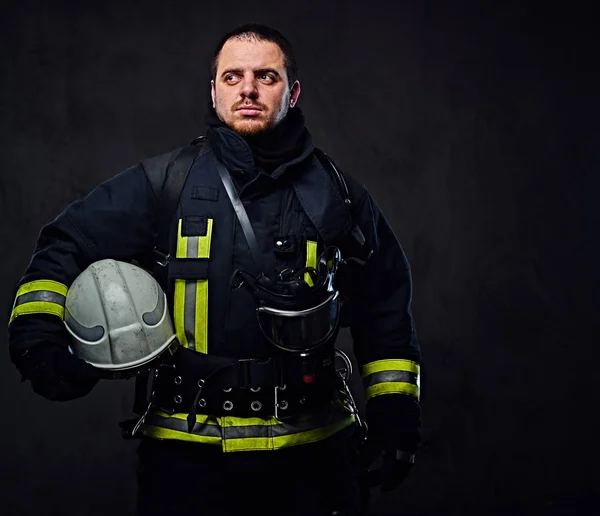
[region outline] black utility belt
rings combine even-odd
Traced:
[[[193,410],[198,414],[208,414],[218,416],[253,417],[267,417],[274,416],[280,419],[291,418],[303,413],[318,412],[337,398],[339,386],[333,363],[328,357],[295,358],[291,360],[266,359],[222,360],[218,357],[191,357],[189,352],[182,354],[192,359],[188,361],[178,359],[156,369],[152,388],[154,405],[169,413],[181,412],[188,413]]]

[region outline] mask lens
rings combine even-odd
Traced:
[[[334,292],[322,303],[314,308],[298,311],[289,311],[279,310],[267,307],[259,307],[257,311],[259,324],[263,333],[272,344],[281,349],[291,352],[308,352],[317,348],[331,338],[338,328],[339,322],[340,305],[338,292]]]

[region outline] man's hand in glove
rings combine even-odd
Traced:
[[[368,473],[369,483],[370,487],[381,486],[381,492],[388,492],[395,489],[405,480],[412,468],[414,463],[414,455],[399,450],[389,449],[382,452],[381,461],[381,467],[377,469],[370,469]]]
[[[44,343],[26,350],[13,359],[24,379],[30,381],[34,392],[52,401],[65,401],[86,396],[98,382],[100,378],[100,371],[81,359],[72,354],[67,348],[53,343]]]
[[[417,400],[411,396],[401,395],[387,395],[376,397],[368,401],[366,407],[369,432],[362,454],[362,465],[367,471],[368,484],[372,487],[380,485],[382,491],[390,491],[398,487],[405,479],[411,470],[414,462],[414,453],[418,447],[421,437],[421,429],[420,406]]]

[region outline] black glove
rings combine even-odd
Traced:
[[[369,483],[370,487],[381,486],[381,492],[388,492],[397,488],[406,478],[412,469],[414,462],[414,455],[399,450],[391,449],[383,451],[381,467],[374,470],[369,470],[368,476],[369,478]]]
[[[21,373],[24,380],[30,380],[34,392],[52,401],[66,401],[82,397],[89,393],[98,382],[100,378],[100,371],[81,359],[72,354],[67,348],[53,343],[43,343],[24,351],[17,356],[13,356],[13,361]]]
[[[367,440],[362,452],[362,467],[367,470],[368,484],[372,487],[380,485],[382,491],[390,491],[398,487],[405,479],[411,470],[414,462],[414,454],[421,439],[421,423],[420,406],[418,400],[411,396],[400,394],[376,396],[367,402],[366,410],[367,422],[369,430]],[[374,463],[381,458],[381,467],[374,469]]]

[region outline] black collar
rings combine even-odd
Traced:
[[[305,126],[303,114],[298,107],[290,109],[285,119],[272,130],[266,133],[253,137],[243,137],[220,120],[210,104],[205,122],[208,127],[207,135],[210,146],[218,159],[234,174],[240,171],[244,172],[245,182],[255,177],[262,171],[274,178],[278,178],[287,170],[306,159],[312,154],[314,147],[311,135]]]

